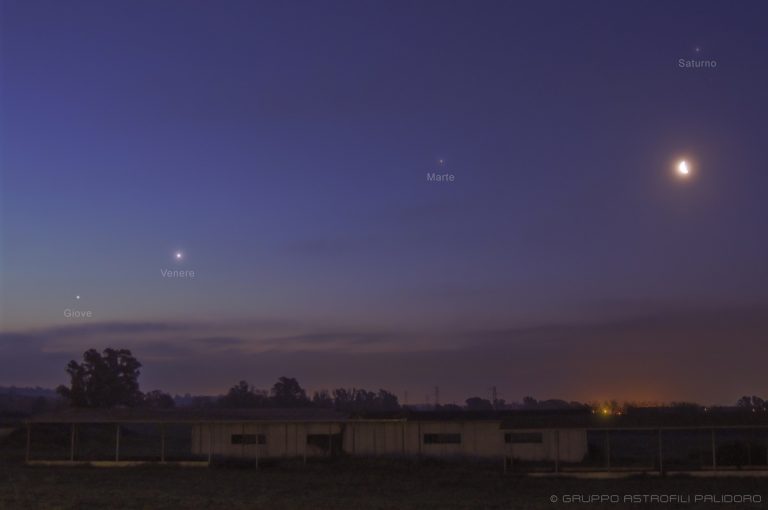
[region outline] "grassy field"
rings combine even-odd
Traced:
[[[671,494],[690,495],[692,501],[696,494],[757,494],[768,500],[768,480],[743,478],[700,479],[677,477],[659,479],[642,477],[618,480],[535,479],[502,474],[499,466],[448,463],[359,460],[350,459],[302,464],[287,463],[255,469],[240,467],[184,468],[165,466],[122,468],[62,467],[26,467],[15,462],[0,464],[0,509],[164,509],[185,510],[208,509],[280,509],[303,510],[342,509],[504,509],[599,508],[765,508],[766,504],[608,504],[563,504],[562,497],[570,495],[611,494]],[[561,500],[557,504],[549,503],[553,494]]]

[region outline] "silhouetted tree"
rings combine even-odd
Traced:
[[[327,390],[321,390],[318,392],[317,390],[313,395],[312,400],[312,404],[317,407],[324,408],[331,408],[334,406],[334,402],[332,398]]]
[[[272,404],[278,407],[303,407],[311,404],[304,390],[295,378],[280,377],[271,389],[271,400]]]
[[[192,396],[190,406],[194,408],[210,408],[219,405],[221,398],[210,396]]]
[[[538,401],[537,407],[538,409],[557,410],[562,410],[569,409],[573,406],[569,402],[559,399],[550,399],[542,401]],[[615,405],[618,407],[618,404]]]
[[[489,410],[493,409],[493,406],[489,400],[478,397],[472,397],[465,400],[466,408],[468,410],[476,411],[479,410]]]
[[[363,389],[347,389],[339,388],[332,391],[335,408],[339,410],[348,411],[392,411],[400,409],[398,397],[392,393],[385,390],[381,389],[376,393]]]
[[[703,411],[703,407],[696,403],[690,402],[680,401],[678,402],[671,402],[669,406],[677,412],[680,413],[692,414],[696,414]]]
[[[96,407],[135,406],[141,404],[143,397],[139,389],[138,379],[141,365],[132,354],[130,350],[124,349],[118,350],[107,348],[101,354],[93,348],[83,353],[83,363],[78,363],[73,360],[68,363],[66,370],[70,377],[70,387],[62,385],[57,388],[57,392],[68,401],[71,406],[78,407]]]
[[[380,389],[376,397],[376,405],[378,409],[385,411],[397,410],[400,408],[399,401],[398,397],[394,394],[385,390]]]
[[[768,409],[768,407],[763,399],[757,396],[742,396],[738,401],[736,405],[741,408],[755,410],[764,410]]]
[[[354,398],[355,389],[348,390],[344,388],[339,388],[332,391],[332,397],[336,408],[341,410],[345,410],[349,409],[353,406],[354,402]]]
[[[167,409],[175,407],[175,402],[172,396],[159,390],[154,390],[144,394],[143,407],[162,409]]]
[[[265,393],[257,390],[246,381],[242,380],[230,389],[227,394],[218,400],[218,406],[226,408],[246,408],[267,407],[269,403]]]

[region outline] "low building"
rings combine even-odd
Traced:
[[[587,453],[586,432],[582,430],[561,431],[528,427],[507,429],[503,427],[504,414],[460,412],[447,414],[426,412],[414,412],[397,415],[356,417],[326,409],[303,408],[299,409],[175,409],[171,410],[127,409],[96,410],[72,409],[33,417],[26,423],[31,437],[32,428],[47,424],[69,425],[70,429],[69,461],[78,461],[78,429],[91,425],[115,425],[115,462],[127,457],[124,446],[121,455],[120,433],[140,424],[155,426],[160,433],[158,459],[166,462],[166,429],[173,425],[186,425],[189,429],[189,458],[209,462],[215,459],[237,459],[306,458],[344,454],[357,457],[386,456],[499,459],[506,458],[529,461],[578,461]]]
[[[429,416],[430,413],[419,413],[396,422],[371,419],[349,420],[345,425],[344,452],[354,456],[370,456],[391,455],[438,457],[456,457],[498,459],[507,458],[525,461],[554,461],[558,459],[565,462],[579,462],[587,453],[586,430],[571,429],[560,432],[554,429],[542,429],[526,427],[506,430],[502,427],[503,418],[479,415],[473,417],[471,413],[459,413],[453,416]]]
[[[181,409],[166,410],[132,409],[93,410],[73,409],[34,416],[26,421],[27,437],[26,461],[30,463],[121,465],[149,462],[179,462],[189,465],[207,465],[220,460],[238,460],[256,464],[265,459],[309,458],[342,455],[354,457],[461,458],[500,461],[518,471],[597,473],[637,472],[663,474],[669,472],[702,473],[729,470],[768,473],[768,412],[682,412],[666,409],[635,410],[631,415],[602,415],[583,410],[550,411],[426,412],[413,411],[385,414],[356,416],[327,409]],[[97,454],[91,446],[94,441],[107,445]]]

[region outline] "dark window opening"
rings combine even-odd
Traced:
[[[443,433],[438,433],[436,434],[424,434],[424,439],[423,437],[424,444],[461,444],[461,434]]]
[[[231,439],[231,444],[245,445],[252,444],[257,444],[262,445],[266,444],[266,436],[263,434],[232,434]]]
[[[543,443],[543,434],[538,432],[517,432],[515,433],[505,433],[505,443],[513,443],[517,444],[522,443]]]

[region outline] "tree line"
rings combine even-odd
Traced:
[[[101,353],[92,348],[84,352],[82,362],[71,361],[65,366],[70,382],[57,388],[57,392],[71,407],[94,408],[131,407],[170,408],[175,406],[174,397],[159,390],[155,390],[145,393],[140,390],[139,379],[142,365],[128,349],[118,349],[106,348]],[[295,378],[280,377],[269,391],[257,389],[244,380],[231,387],[226,394],[213,400],[199,401],[199,405],[226,408],[314,407],[331,408],[346,411],[391,411],[400,409],[398,398],[392,393],[382,389],[375,392],[356,388],[347,389],[341,388],[330,391],[324,390],[316,392],[310,397]]]
[[[341,388],[330,391],[324,390],[314,392],[311,399],[295,378],[280,377],[269,391],[256,389],[246,381],[241,381],[215,402],[215,406],[227,408],[258,408],[281,407],[308,407],[329,408],[346,411],[391,411],[401,409],[397,396],[383,389],[376,392],[355,388],[347,389]]]
[[[173,408],[176,400],[170,395],[157,389],[145,393],[140,390],[139,379],[142,365],[128,349],[116,349],[108,348],[100,352],[92,348],[84,352],[82,362],[70,361],[65,368],[71,382],[57,387],[57,392],[71,407],[101,408],[124,407]],[[219,397],[197,397],[192,400],[192,405],[198,407],[242,408],[281,408],[310,407],[336,409],[344,412],[395,411],[402,408],[397,396],[386,390],[371,391],[359,388],[341,388],[316,391],[310,396],[295,378],[280,377],[269,390],[258,389],[243,379],[230,388],[227,393]],[[473,411],[486,411],[502,409],[546,410],[587,409],[604,414],[622,414],[636,407],[650,407],[645,404],[612,401],[584,403],[555,399],[539,400],[529,396],[524,398],[522,403],[510,405],[500,398],[493,401],[476,396],[466,399],[464,407],[453,404],[435,405],[432,409],[446,411],[468,410]],[[746,410],[768,412],[768,401],[756,396],[744,396],[737,401],[736,407]],[[670,407],[682,412],[705,412],[709,409],[696,403],[684,402],[675,402],[656,406]]]

